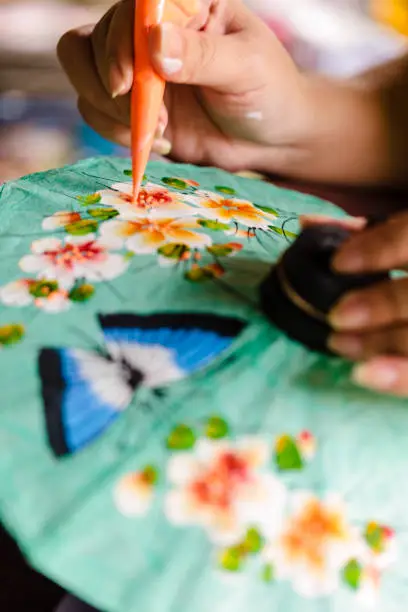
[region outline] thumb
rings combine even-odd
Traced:
[[[233,93],[240,93],[253,83],[256,77],[257,67],[262,66],[263,62],[260,57],[254,62],[254,55],[256,51],[247,33],[243,32],[221,35],[181,28],[169,23],[165,23],[150,30],[149,44],[153,64],[158,73],[169,82],[180,83],[214,88]]]

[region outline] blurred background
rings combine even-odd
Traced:
[[[114,0],[0,0],[0,182],[74,161],[90,155],[111,154],[127,155],[127,151],[121,150],[101,139],[83,124],[77,112],[75,99],[55,57],[56,43],[63,32],[73,27],[96,21]],[[282,41],[302,68],[340,77],[347,76],[401,53],[407,43],[408,29],[408,0],[247,0],[248,5],[261,15]]]

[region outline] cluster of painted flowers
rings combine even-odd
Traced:
[[[221,571],[238,573],[257,563],[260,578],[267,582],[289,581],[296,592],[305,597],[330,596],[342,586],[355,592],[357,598],[369,607],[377,605],[382,574],[396,559],[395,533],[388,527],[372,522],[358,528],[349,522],[345,505],[337,495],[329,495],[322,499],[307,491],[290,492],[284,484],[283,472],[303,469],[316,453],[316,442],[312,434],[303,431],[299,436],[282,435],[270,443],[260,438],[231,439],[227,422],[216,416],[208,419],[203,431],[195,431],[186,424],[177,425],[166,440],[171,455],[164,475],[155,465],[146,466],[137,472],[125,475],[119,482],[114,493],[117,508],[123,515],[141,517],[147,514],[155,496],[159,494],[157,484],[162,478],[166,482],[163,509],[166,519],[175,526],[194,526],[203,530],[215,547]]]
[[[215,243],[210,234],[216,233],[246,237],[257,230],[268,230],[276,217],[275,211],[259,207],[237,197],[233,188],[219,186],[215,188],[218,193],[200,191],[198,183],[178,178],[163,178],[161,186],[145,181],[136,206],[132,201],[132,187],[130,183],[119,183],[94,194],[78,198],[80,211],[59,211],[43,220],[42,230],[60,233],[59,237],[45,237],[31,243],[31,252],[20,259],[19,267],[26,275],[0,288],[0,301],[7,306],[21,306],[33,305],[52,314],[69,309],[76,302],[85,302],[94,295],[96,283],[114,279],[126,271],[133,255],[157,254],[159,266],[182,264],[185,278],[194,283],[221,276],[224,272],[220,259],[233,255],[242,249],[242,243],[230,240]]]

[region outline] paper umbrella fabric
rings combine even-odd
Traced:
[[[255,181],[240,179],[217,170],[156,163],[149,165],[137,208],[131,204],[129,161],[100,158],[3,185],[0,192],[0,511],[2,519],[33,566],[92,605],[108,612],[245,612],[249,610],[289,612],[405,611],[408,594],[407,504],[408,500],[407,404],[364,392],[350,384],[348,363],[315,355],[287,339],[265,319],[259,306],[259,285],[298,231],[297,216],[305,212],[341,215],[330,204]]]

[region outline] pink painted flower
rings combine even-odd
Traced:
[[[120,183],[112,185],[111,189],[99,192],[101,199],[100,204],[108,206],[117,210],[123,219],[131,219],[140,217],[163,218],[176,218],[189,216],[197,213],[196,209],[182,201],[179,195],[170,191],[164,187],[155,185],[150,183],[143,185],[139,193],[138,199],[138,203],[134,204],[132,199],[133,193],[133,187],[131,183]]]
[[[32,254],[24,256],[20,261],[19,265],[24,272],[37,273],[39,278],[55,280],[61,288],[68,289],[72,287],[76,280],[82,278],[95,282],[110,280],[120,275],[126,270],[128,263],[122,255],[112,253],[98,240],[92,235],[84,236],[69,236],[62,241],[55,238],[40,239],[31,244]]]
[[[258,527],[265,533],[275,533],[281,525],[286,495],[285,486],[272,474],[262,472],[269,458],[269,446],[259,439],[245,439],[237,443],[201,441],[195,445],[194,452],[178,454],[171,459],[168,468],[168,477],[174,488],[168,494],[166,502],[166,513],[170,521],[176,524],[196,524],[206,530],[211,540],[220,545],[227,546],[239,543],[245,535],[248,527]]]

